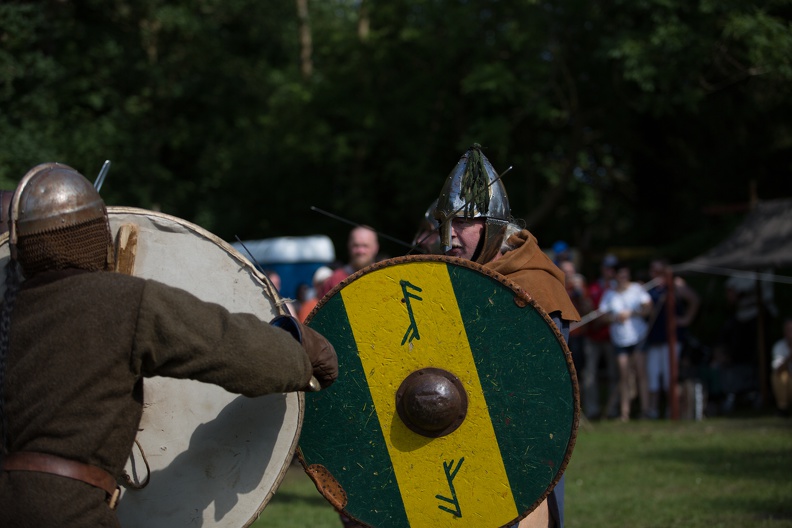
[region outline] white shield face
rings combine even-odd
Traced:
[[[276,394],[257,398],[248,398],[230,393],[219,387],[191,380],[152,378],[144,382],[145,406],[136,445],[125,470],[134,480],[142,483],[147,473],[145,461],[150,465],[150,480],[142,490],[124,489],[117,513],[123,527],[145,527],[214,526],[233,527],[248,526],[257,518],[277,488],[293,456],[302,421],[303,393]],[[188,291],[203,300],[220,304],[230,311],[252,313],[267,322],[280,313],[276,305],[277,293],[268,280],[231,246],[205,230],[180,219],[144,210],[110,207],[109,212],[113,236],[126,224],[138,233],[134,248],[128,247],[119,264],[131,269],[133,275],[156,280]]]

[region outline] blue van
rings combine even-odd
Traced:
[[[256,266],[262,271],[271,270],[275,271],[281,277],[280,296],[286,298],[296,299],[299,286],[305,284],[312,288],[312,279],[315,272],[320,266],[330,266],[335,260],[335,253],[332,241],[327,235],[297,236],[280,237],[231,243],[231,245],[247,259],[253,258]]]

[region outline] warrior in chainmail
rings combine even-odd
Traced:
[[[118,493],[117,482],[131,449],[142,414],[143,378],[155,375],[194,379],[219,385],[229,391],[250,396],[306,389],[313,374],[326,387],[337,377],[337,360],[332,346],[319,334],[299,324],[303,341],[295,340],[287,330],[263,323],[251,314],[232,314],[219,305],[203,302],[187,292],[156,282],[113,272],[113,243],[105,204],[91,184],[74,169],[56,162],[36,166],[21,179],[11,202],[9,243],[11,251],[0,323],[0,408],[3,455],[0,470],[0,527],[118,527],[114,509]]]

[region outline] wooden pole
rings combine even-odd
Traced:
[[[313,72],[312,51],[312,38],[310,21],[309,16],[308,0],[296,0],[296,5],[297,9],[299,26],[300,52],[300,61],[303,78],[307,80],[311,78]]]
[[[677,388],[678,371],[677,352],[677,331],[675,291],[673,272],[668,266],[665,272],[666,284],[666,319],[667,323],[666,327],[669,359],[670,366],[668,399],[670,406],[670,418],[673,420],[679,420],[679,396]]]
[[[767,372],[767,363],[765,341],[765,325],[766,315],[762,289],[762,283],[758,276],[755,282],[755,287],[757,307],[757,318],[756,325],[758,370],[760,394],[760,407],[764,408],[765,404],[769,401]]]

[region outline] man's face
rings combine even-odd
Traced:
[[[564,261],[559,264],[560,269],[564,272],[567,282],[568,283],[573,279],[576,274],[576,271],[574,265],[571,261]]]
[[[629,268],[619,268],[616,273],[616,279],[619,285],[625,285],[629,284],[631,276],[630,277],[630,272]]]
[[[663,279],[663,282],[665,282],[666,274],[666,270],[665,265],[661,262],[655,261],[650,264],[649,273],[652,279],[659,279],[657,278]]]
[[[452,248],[446,253],[447,255],[472,260],[473,257],[483,234],[485,222],[485,219],[472,219],[456,218],[452,220],[451,233],[451,242]]]
[[[373,263],[379,250],[377,238],[376,234],[372,230],[365,228],[356,228],[350,234],[348,242],[348,248],[350,259],[350,264],[355,271],[359,270]]]

